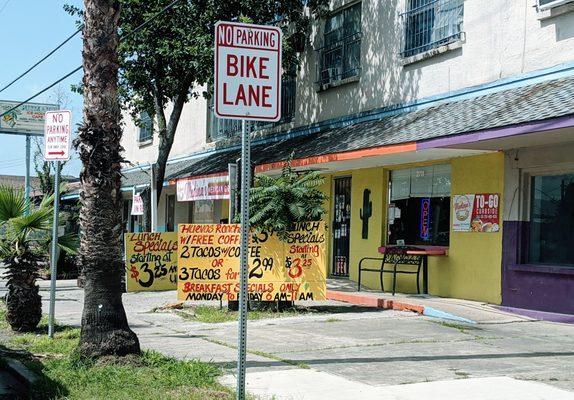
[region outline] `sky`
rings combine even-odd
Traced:
[[[65,12],[63,8],[64,3],[82,7],[82,0],[0,0],[0,89],[56,47],[77,30],[75,23],[76,19]],[[0,93],[0,100],[22,101],[35,94],[82,64],[81,52],[82,48],[81,34],[79,34],[70,41],[35,69],[12,86]],[[25,137],[0,134],[0,175],[25,175]],[[81,81],[82,71],[78,72],[54,88],[49,90],[32,101],[42,103],[55,103],[58,97],[64,100],[64,107],[72,111],[73,126],[80,121],[82,110],[82,99],[80,95],[71,92],[70,86]],[[62,174],[78,176],[82,164],[73,153],[72,158],[63,168]],[[35,175],[33,160],[31,166],[31,174]],[[33,139],[32,144],[32,156],[36,146]]]

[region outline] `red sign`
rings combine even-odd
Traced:
[[[44,161],[67,161],[70,157],[71,131],[71,112],[67,110],[60,110],[58,111],[49,111],[45,113],[44,146]]]
[[[277,27],[227,22],[217,22],[215,29],[215,113],[219,118],[276,121],[280,120],[281,98],[281,29]]]

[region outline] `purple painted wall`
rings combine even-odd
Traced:
[[[574,268],[530,265],[526,264],[520,264],[521,260],[526,260],[525,253],[527,246],[526,240],[529,236],[529,223],[520,221],[504,221],[503,226],[502,284],[502,302],[504,306],[545,311],[557,313],[574,314]]]

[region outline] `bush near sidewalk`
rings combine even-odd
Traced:
[[[46,322],[42,321],[36,333],[20,334],[11,334],[5,321],[5,306],[1,303],[0,308],[1,334],[2,344],[10,349],[23,350],[18,356],[25,365],[40,376],[40,380],[32,390],[34,399],[94,399],[121,400],[173,399],[198,400],[213,399],[230,400],[235,398],[232,392],[218,383],[216,379],[222,373],[221,368],[213,364],[196,361],[183,361],[164,356],[154,351],[144,351],[141,356],[113,357],[104,357],[95,362],[80,359],[77,350],[80,332],[78,328],[66,327],[57,327],[54,339],[49,339],[46,334]]]

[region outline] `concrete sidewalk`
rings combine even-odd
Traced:
[[[307,315],[264,320],[249,321],[247,377],[248,390],[268,399],[275,395],[277,400],[328,398],[332,400],[356,398],[361,400],[390,399],[395,400],[426,399],[551,400],[574,399],[574,395],[564,390],[574,390],[574,326],[535,321],[489,308],[463,304],[454,306],[469,309],[476,314],[477,324],[467,324],[427,317],[414,313],[365,307],[332,301],[314,303],[318,311]],[[233,386],[236,361],[237,322],[210,324],[186,320],[175,314],[153,312],[154,308],[177,301],[175,291],[124,294],[123,298],[130,325],[138,335],[143,349],[153,349],[180,359],[198,359],[220,365],[226,374],[225,381]],[[75,281],[58,281],[56,318],[59,323],[79,326],[83,305],[83,291],[76,287]],[[48,310],[48,282],[40,282],[44,311]]]
[[[521,381],[504,377],[450,380],[402,385],[374,386],[364,384],[321,372],[302,370],[287,370],[275,372],[258,372],[246,375],[246,386],[248,391],[263,400],[346,400],[351,399],[370,400],[503,400],[516,399],[525,400],[573,400],[573,393],[534,382]],[[221,382],[232,387],[235,383],[235,376],[226,376]]]
[[[373,307],[403,311],[410,311],[429,316],[453,320],[454,321],[485,324],[518,322],[535,320],[534,318],[503,311],[490,304],[474,301],[425,295],[396,293],[394,297],[391,293],[385,293],[363,287],[358,291],[356,282],[343,279],[329,279],[327,285],[327,297],[332,300],[340,301]]]

